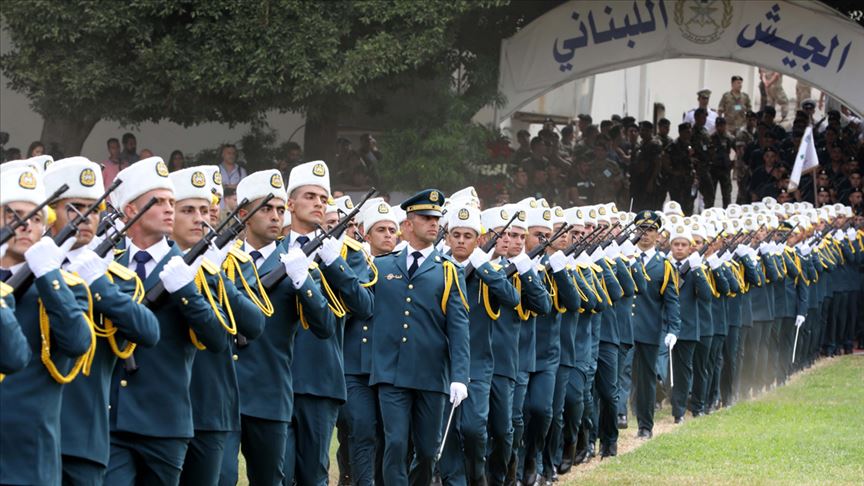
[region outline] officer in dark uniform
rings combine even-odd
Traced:
[[[58,247],[50,237],[42,237],[49,212],[44,211],[16,229],[0,262],[0,280],[5,282],[16,272],[29,269],[36,278],[14,305],[14,313],[32,357],[49,353],[49,360],[31,359],[24,368],[5,377],[0,387],[0,484],[61,484],[61,446],[59,439],[61,424],[61,396],[64,386],[78,375],[92,350],[93,332],[88,316],[90,294],[83,280],[59,270],[72,241]],[[11,212],[21,216],[28,213],[46,198],[41,175],[32,167],[6,164],[0,168],[0,206],[2,213],[0,224],[4,225],[13,219]],[[9,310],[12,289],[3,283],[3,313]],[[43,338],[41,312],[47,313],[48,340]],[[18,351],[20,365],[25,353]]]
[[[0,280],[0,380],[5,375],[21,370],[29,363],[32,353],[15,315],[13,289]]]
[[[727,124],[725,118],[717,117],[715,126],[716,130],[710,137],[710,150],[711,154],[710,169],[710,175],[716,191],[716,183],[720,185],[723,208],[727,207],[731,202],[731,176],[732,162],[730,156],[735,147],[735,140],[726,130]]]
[[[678,125],[679,135],[675,142],[667,147],[666,154],[668,161],[668,168],[665,172],[670,176],[665,181],[671,200],[678,202],[681,206],[684,213],[688,215],[693,213],[693,198],[692,190],[696,160],[695,153],[691,143],[691,127],[689,123],[682,123]]]
[[[694,153],[694,159],[696,174],[699,181],[699,191],[703,197],[705,207],[709,208],[713,206],[715,197],[714,184],[710,171],[711,160],[710,143],[710,136],[705,125],[707,118],[707,110],[703,108],[697,108],[694,113],[694,122],[692,132],[691,143]]]
[[[639,184],[631,184],[631,194],[634,210],[650,209],[659,207],[665,198],[665,193],[661,195],[662,190],[661,183],[661,176],[663,148],[659,141],[655,139],[653,132],[653,124],[648,121],[642,121],[639,125],[640,140],[631,156],[630,173],[631,181],[639,181]]]
[[[377,386],[385,437],[383,473],[385,484],[406,484],[410,478],[405,462],[408,452],[409,433],[413,442],[415,454],[410,470],[411,484],[431,484],[434,457],[439,444],[447,394],[453,407],[457,407],[468,395],[467,385],[470,373],[468,305],[464,292],[465,284],[462,272],[452,260],[438,252],[433,245],[437,237],[444,194],[434,189],[427,189],[404,201],[400,206],[407,214],[403,237],[408,245],[396,254],[375,258],[380,278],[375,287],[375,314],[373,318],[373,357],[370,384]]]

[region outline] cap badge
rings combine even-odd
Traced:
[[[96,176],[94,171],[90,168],[86,168],[81,171],[79,178],[79,181],[82,186],[87,187],[93,187],[96,182]]]
[[[191,174],[191,183],[194,187],[199,188],[203,188],[206,184],[206,177],[203,172],[196,171]]]
[[[21,188],[30,190],[35,189],[37,184],[35,175],[31,172],[27,171],[22,173],[19,178],[18,184]]]
[[[156,163],[156,172],[159,176],[164,177],[168,177],[169,173],[168,169],[166,165],[163,160],[162,162],[161,160]]]
[[[381,203],[378,207],[378,213],[381,214],[387,214],[390,212],[390,208],[387,204]]]
[[[505,209],[501,209],[499,215],[502,220],[508,220],[509,222],[510,217],[506,210]]]
[[[283,183],[281,175],[281,174],[276,173],[278,174],[273,174],[270,179],[270,185],[274,188],[279,189],[283,188]]]
[[[315,175],[320,177],[324,177],[326,173],[326,169],[323,163],[318,163],[313,166],[312,171],[313,175]]]
[[[432,202],[437,202],[439,199],[439,195],[437,191],[432,191],[429,196],[429,200]]]
[[[221,186],[222,184],[222,179],[221,172],[216,170],[213,174],[213,184]]]
[[[465,208],[461,208],[463,209],[460,209],[457,215],[458,219],[464,221],[468,220],[470,215],[468,210]]]
[[[546,221],[550,221],[551,219],[551,211],[547,210],[544,210],[542,215],[544,220]]]

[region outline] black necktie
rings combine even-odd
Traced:
[[[257,268],[258,264],[258,260],[262,258],[264,258],[263,257],[262,253],[256,250],[252,250],[249,254],[253,261],[253,265],[254,263]]]
[[[10,278],[12,274],[12,271],[10,270],[0,268],[0,281],[4,281],[4,282]]]
[[[409,278],[410,276],[411,278],[419,266],[419,260],[422,256],[422,254],[419,250],[411,253],[412,258],[413,256],[413,261],[411,265],[408,269]]]
[[[644,252],[642,252],[640,258],[643,264],[645,263],[645,258],[646,260],[647,254]]]
[[[146,273],[145,264],[151,260],[152,260],[152,256],[148,252],[144,251],[139,251],[132,257],[136,264],[135,272],[143,282],[146,278]]]
[[[679,261],[675,263],[677,270],[680,272],[681,267],[683,262]]]
[[[307,244],[310,240],[307,236],[304,235],[302,236],[297,237],[296,241],[300,247],[301,248]]]

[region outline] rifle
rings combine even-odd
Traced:
[[[12,212],[14,216],[15,221],[0,228],[0,244],[5,243],[14,236],[15,231],[20,227],[26,225],[27,221],[44,209],[44,207],[52,203],[60,197],[65,192],[70,188],[67,184],[63,184],[45,200],[38,205],[23,217],[18,217],[16,213]]]
[[[191,265],[197,258],[205,253],[211,243],[225,228],[232,220],[232,217],[248,204],[248,200],[244,199],[235,209],[216,229],[209,232],[187,251],[183,256],[183,260],[187,265]],[[144,304],[151,308],[155,307],[165,294],[164,284],[160,280],[145,294]]]
[[[582,236],[579,241],[572,243],[569,247],[564,250],[564,254],[568,256],[572,255],[577,250],[589,244],[589,242],[593,240],[598,232],[604,229],[604,228],[598,225],[591,232],[587,234]]]
[[[332,227],[329,231],[320,233],[302,247],[302,250],[307,257],[316,251],[327,237],[340,238],[347,228],[348,224],[358,213],[367,200],[377,192],[373,187],[364,197],[360,203],[355,205],[351,212],[341,218],[337,224]],[[266,290],[270,291],[280,284],[287,275],[284,265],[280,265],[261,277],[260,281]]]
[[[498,239],[506,232],[509,227],[518,216],[518,210],[503,227],[500,232],[496,232],[492,229],[488,230],[494,235],[480,248],[484,253],[488,253],[490,251],[496,246]],[[473,273],[475,269],[471,263],[469,262],[464,269],[465,280],[467,281]]]
[[[113,249],[116,244],[124,238],[129,228],[133,226],[150,208],[158,202],[157,197],[152,197],[129,222],[125,224],[121,230],[106,235],[102,242],[98,245],[94,251],[99,257],[104,257]],[[107,233],[107,228],[112,225],[107,225],[105,230]]]
[[[566,223],[548,239],[543,239],[539,245],[538,245],[527,254],[528,258],[532,260],[543,253],[551,244],[565,234],[573,226],[567,223]],[[517,273],[517,269],[514,263],[510,263],[505,271],[506,276],[508,279]]]
[[[441,241],[444,239],[447,234],[447,230],[443,225],[439,227],[439,228],[437,236],[433,246],[437,248]]]
[[[108,229],[114,226],[115,221],[123,218],[123,214],[110,203],[106,201],[106,209],[103,213],[94,236],[100,237],[105,234]]]
[[[114,181],[100,197],[82,213],[78,212],[71,204],[67,204],[67,208],[72,208],[77,213],[76,217],[68,222],[53,238],[54,242],[59,246],[71,237],[77,234],[78,226],[84,222],[86,218],[100,207],[102,203],[116,188],[122,181],[116,178]],[[10,277],[7,283],[14,288],[14,294],[16,299],[20,299],[29,288],[35,277],[26,262],[20,270]]]
[[[699,256],[704,256],[704,255],[713,243],[717,242],[721,238],[721,234],[719,234],[710,240],[712,241],[706,241],[703,245],[698,251]],[[682,277],[689,273],[690,269],[689,261],[685,261],[679,269],[679,275]],[[728,241],[722,248],[715,253],[719,255],[728,248]],[[743,228],[730,239],[730,241],[733,240],[743,231]]]

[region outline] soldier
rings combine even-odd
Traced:
[[[0,484],[59,484],[61,480],[60,432],[61,400],[62,387],[76,377],[92,350],[93,330],[87,316],[89,292],[84,281],[59,269],[73,238],[58,247],[50,237],[42,237],[50,213],[46,209],[17,228],[0,260],[0,280],[6,282],[15,272],[31,271],[35,280],[15,302],[14,315],[24,336],[31,355],[48,356],[48,360],[33,359],[22,369],[3,378],[0,400]],[[47,197],[40,172],[31,166],[9,162],[0,167],[0,208],[2,225],[10,224],[16,215],[20,217],[30,212]],[[13,289],[4,283],[1,297],[7,312]],[[48,333],[43,335],[40,324],[42,311],[47,314]]]
[[[132,271],[113,262],[113,248],[104,260],[87,247],[94,239],[99,216],[95,212],[79,225],[75,243],[67,256],[66,270],[78,274],[88,285],[93,295],[94,320],[100,324],[96,348],[89,375],[79,377],[64,389],[64,404],[61,414],[62,435],[61,449],[64,481],[74,484],[94,484],[103,482],[109,459],[109,409],[103,405],[108,403],[111,376],[118,358],[136,346],[151,347],[159,340],[159,325],[153,313],[138,302],[142,282]],[[53,192],[64,183],[71,188],[63,193],[63,198],[52,204],[57,217],[51,229],[56,235],[77,215],[67,204],[82,212],[102,196],[104,188],[99,165],[82,157],[73,157],[56,161],[44,174],[46,192]]]
[[[501,308],[515,308],[519,303],[519,294],[502,271],[502,267],[490,263],[490,257],[478,245],[481,234],[481,213],[475,206],[451,206],[447,214],[449,218],[447,240],[454,259],[462,265],[470,264],[474,271],[466,280],[468,296],[478,296],[469,310],[470,328],[470,377],[468,397],[454,414],[449,437],[438,465],[441,474],[442,484],[486,484],[486,462],[487,432],[491,386],[493,371],[493,355],[492,330],[501,316]],[[445,426],[448,417],[444,417]]]
[[[255,288],[260,288],[251,266],[251,257],[234,248],[234,241],[229,241],[222,249],[214,247],[207,251],[204,262],[198,271],[202,292],[217,296],[223,312],[218,316],[224,332],[225,348],[217,352],[198,353],[193,365],[190,392],[193,415],[194,436],[186,452],[180,484],[196,484],[217,485],[226,443],[230,433],[240,431],[240,401],[233,351],[230,345],[237,334],[248,340],[256,339],[263,331],[265,314],[253,301],[267,300],[266,294],[242,294],[222,269],[230,250],[233,279],[251,281]],[[203,238],[207,221],[218,220],[218,211],[214,215],[213,206],[217,205],[217,191],[213,177],[208,177],[207,170],[219,175],[217,166],[196,166],[171,173],[169,177],[175,189],[175,221],[172,232],[172,239],[181,251],[187,251]],[[246,282],[247,292],[252,290]]]
[[[285,457],[294,457],[294,451],[286,451],[286,446],[294,443],[291,422],[293,416],[292,365],[294,354],[294,340],[299,327],[307,328],[320,339],[328,339],[335,331],[335,316],[329,309],[327,300],[310,274],[308,259],[299,248],[290,249],[276,240],[281,233],[287,198],[280,172],[274,169],[256,172],[243,179],[237,189],[238,200],[249,200],[249,207],[255,207],[265,197],[273,193],[273,198],[246,222],[245,239],[240,249],[248,252],[262,277],[282,265],[287,277],[267,289],[273,308],[272,315],[267,316],[263,335],[244,346],[237,344],[235,354],[240,393],[241,431],[230,436],[226,444],[220,482],[236,483],[238,452],[242,449],[246,462],[248,480],[252,484],[279,484],[292,466],[284,464]],[[310,195],[306,200],[322,217],[326,204],[326,196]],[[243,218],[248,210],[240,209],[239,215]],[[308,174],[310,179],[324,178],[320,176]]]
[[[32,353],[15,315],[14,306],[14,296],[11,295],[12,289],[5,284],[5,282],[0,281],[0,327],[0,377],[23,369],[30,361]],[[0,255],[0,260],[5,253],[5,249]]]
[[[741,91],[743,80],[742,76],[734,75],[731,78],[731,89],[722,95],[717,111],[719,116],[724,117],[728,125],[728,132],[732,134],[736,133],[738,129],[744,126],[746,122],[746,114],[752,110],[751,104],[749,96]]]
[[[167,295],[150,305],[160,325],[159,343],[151,349],[135,349],[133,366],[130,360],[115,367],[111,385],[111,453],[105,482],[111,484],[133,480],[177,484],[188,445],[193,435],[193,422],[189,391],[193,361],[196,350],[190,330],[211,353],[225,350],[227,343],[220,320],[222,311],[213,307],[197,287],[194,280],[203,259],[199,257],[193,265],[187,265],[178,246],[170,244],[164,235],[171,233],[174,222],[174,190],[165,163],[156,156],[140,161],[120,172],[117,177],[125,182],[112,195],[116,207],[121,210],[128,221],[154,196],[158,202],[127,232],[127,239],[118,245],[122,251],[116,258],[119,263],[134,270],[144,284],[145,293],[161,281]]]
[[[658,207],[662,202],[661,197],[665,199],[665,193],[661,195],[661,175],[663,147],[653,136],[653,124],[648,121],[642,121],[639,126],[639,134],[641,139],[635,150],[635,154],[631,156],[630,175],[631,181],[638,181],[638,184],[631,184],[631,196],[633,200],[633,206],[636,211]]]
[[[691,127],[689,123],[683,123],[678,126],[679,136],[673,144],[669,145],[666,151],[669,163],[666,173],[670,176],[665,180],[671,200],[678,202],[685,214],[693,214],[693,198],[692,189],[694,178],[694,172],[696,161],[695,152],[691,144]]]
[[[647,291],[636,295],[633,308],[634,346],[634,378],[636,389],[635,407],[639,428],[637,438],[648,439],[652,437],[656,385],[655,370],[658,353],[658,348],[661,343],[670,349],[674,346],[680,327],[677,276],[670,262],[659,254],[655,248],[659,233],[660,217],[652,211],[643,211],[637,214],[637,224],[644,230],[637,246],[640,252],[639,259],[634,263],[635,271],[642,271],[648,281]]]
[[[335,334],[325,340],[319,339],[306,329],[299,330],[295,342],[296,359],[292,366],[294,397],[294,413],[293,426],[297,446],[287,445],[286,451],[295,450],[295,458],[286,456],[286,475],[285,484],[290,485],[290,461],[296,461],[296,483],[326,485],[328,481],[329,449],[339,410],[347,398],[343,361],[342,338],[347,320],[353,326],[367,324],[372,318],[373,295],[369,287],[374,283],[375,271],[360,243],[350,237],[356,228],[350,220],[342,239],[327,238],[318,253],[320,263],[314,277],[330,300],[330,306],[337,318]],[[321,213],[321,209],[309,203],[310,197],[329,197],[330,183],[326,165],[322,160],[298,165],[292,169],[288,184],[288,210],[292,215],[292,231],[282,244],[290,248],[302,248],[307,241],[315,237],[316,228],[323,225],[328,228],[339,221],[338,212],[348,214],[354,209],[349,197],[343,196]],[[310,359],[316,360],[317,366],[308,366]]]
[[[706,119],[706,109],[699,108],[694,111],[694,117],[695,121],[693,125],[692,136],[690,142],[693,149],[696,175],[698,180],[698,188],[703,197],[704,206],[707,208],[713,207],[715,199],[715,185],[710,172],[711,159],[710,144],[710,135],[706,129],[705,125]]]
[[[732,163],[730,155],[734,149],[734,140],[727,132],[727,123],[725,117],[718,117],[716,121],[716,131],[710,138],[710,152],[712,156],[710,160],[710,175],[713,186],[712,189],[716,192],[716,186],[719,182],[722,202],[722,207],[728,207],[731,202],[731,175]]]
[[[760,68],[760,77],[765,86],[766,96],[766,103],[770,106],[779,106],[781,110],[782,121],[786,119],[788,112],[788,98],[783,87],[783,78],[781,73]]]
[[[708,135],[713,134],[715,127],[715,121],[718,115],[718,112],[708,107],[711,93],[711,89],[703,88],[697,92],[698,107],[690,110],[684,114],[682,121],[688,123],[695,127],[696,123],[696,111],[700,109],[705,110],[706,119],[704,125]]]
[[[625,176],[617,162],[608,158],[608,149],[609,139],[605,137],[598,137],[594,144],[594,158],[589,162],[588,167],[589,178],[593,184],[592,199],[592,203],[596,204],[604,201],[613,200],[618,200],[625,189]]]

